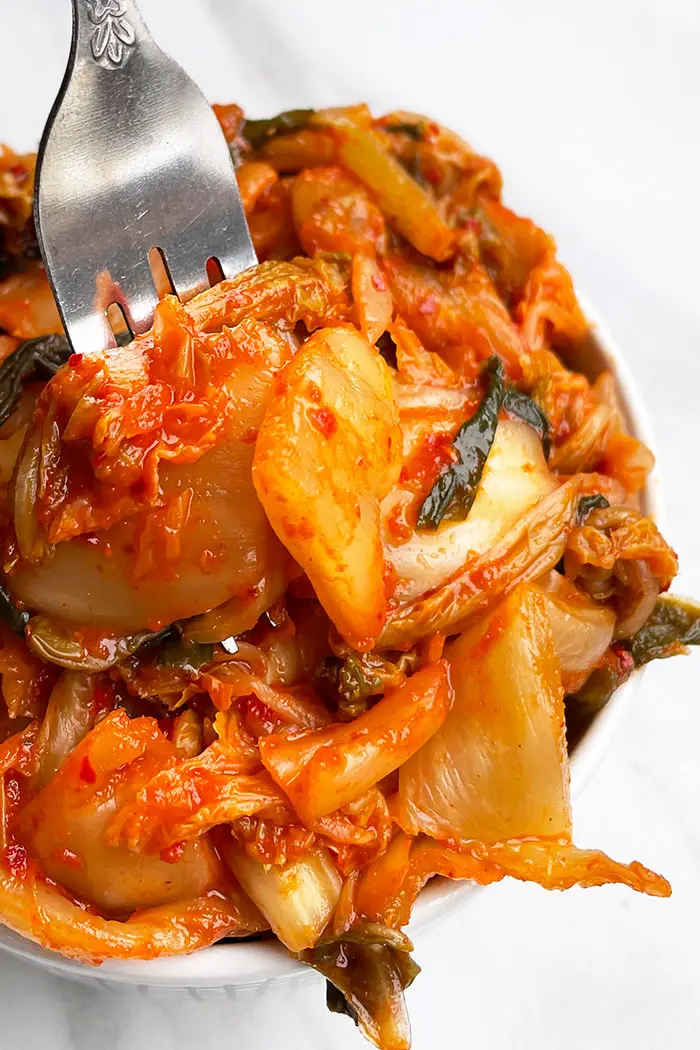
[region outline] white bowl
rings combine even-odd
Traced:
[[[119,989],[127,985],[137,986],[141,992],[155,996],[188,995],[197,999],[235,995],[245,989],[258,989],[311,975],[313,971],[291,959],[274,939],[218,944],[189,955],[148,960],[108,961],[97,967],[82,964],[46,950],[0,926],[0,948],[58,975],[85,983],[102,983]],[[617,376],[620,398],[631,432],[652,448],[653,443],[645,410],[630,372],[617,347],[585,299],[579,296],[591,326],[591,336],[579,359],[568,363],[592,377],[608,368]],[[572,794],[575,798],[584,787],[609,745],[614,732],[637,689],[642,671],[638,671],[617,692],[605,708],[597,714],[571,753]],[[409,933],[453,912],[475,897],[478,886],[436,878],[422,892],[414,908]],[[644,495],[644,510],[659,523],[660,497],[657,479],[653,476]]]

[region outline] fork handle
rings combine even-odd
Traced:
[[[116,70],[126,66],[131,56],[141,43],[151,42],[151,38],[134,0],[73,0],[73,56],[75,61],[86,60],[110,70]]]

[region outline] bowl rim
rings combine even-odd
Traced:
[[[45,949],[0,924],[0,949],[62,977],[84,982],[106,984],[115,988],[138,986],[141,991],[150,994],[168,990],[185,992],[196,998],[216,990],[232,995],[236,989],[259,988],[312,976],[313,971],[291,958],[277,940],[240,941],[216,944],[189,954],[146,960],[109,960],[96,966],[65,958],[58,953]],[[574,799],[581,793],[609,748],[615,732],[627,713],[644,671],[640,668],[615,694],[611,701],[592,720],[571,756],[571,792]],[[585,295],[576,292],[588,322],[592,340],[603,364],[614,373],[621,401],[632,433],[654,450],[654,441],[646,409],[631,372],[618,346]],[[425,888],[416,902],[408,930],[411,935],[451,914],[466,904],[482,888],[469,883],[435,879]],[[644,509],[663,527],[661,490],[656,468],[649,478],[643,497]]]

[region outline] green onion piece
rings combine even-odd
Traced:
[[[687,646],[700,644],[700,604],[688,599],[666,594],[659,597],[654,609],[646,623],[632,638],[614,643],[605,653],[599,665],[577,692],[566,698],[567,735],[571,744],[578,740],[594,715],[606,705],[616,691],[629,677],[633,670],[655,659],[664,659],[685,652]]]
[[[283,112],[271,118],[245,121],[242,128],[242,135],[254,149],[260,148],[267,140],[277,135],[306,128],[315,112],[313,109],[297,109]]]
[[[637,667],[656,659],[667,658],[684,651],[686,646],[700,644],[700,605],[692,600],[671,595],[662,595],[658,599],[654,609],[646,623],[633,637],[618,644],[629,652]]]
[[[158,653],[156,662],[160,666],[166,666],[177,667],[189,673],[196,673],[205,665],[213,661],[214,645],[210,643],[204,644],[184,641],[178,637],[167,639]]]
[[[490,358],[485,371],[488,377],[487,391],[480,405],[474,414],[459,430],[454,441],[454,446],[459,456],[459,461],[449,466],[439,477],[422,505],[417,524],[417,528],[434,529],[444,520],[461,521],[467,517],[476,496],[486,461],[495,437],[500,409],[503,404],[505,393],[502,361],[495,355]]]
[[[24,381],[35,379],[47,379],[53,376],[71,355],[71,348],[66,338],[59,335],[49,335],[25,341],[0,364],[0,425],[4,424],[15,410],[19,402]]]
[[[25,632],[25,628],[31,616],[28,612],[19,610],[15,604],[6,588],[0,583],[0,615],[7,625],[16,633],[23,636]]]
[[[526,423],[534,429],[542,441],[545,459],[549,456],[551,427],[549,420],[545,414],[532,398],[510,386],[506,391],[503,402],[503,409],[510,415],[517,418]]]
[[[576,517],[576,521],[578,525],[584,524],[589,514],[594,510],[608,508],[610,505],[608,500],[600,493],[581,497],[577,506]]]
[[[422,141],[424,137],[424,126],[422,123],[400,122],[383,126],[382,130],[387,132],[404,134],[416,141]]]

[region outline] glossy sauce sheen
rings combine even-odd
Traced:
[[[411,1036],[402,992],[416,975],[405,930],[417,895],[434,874],[484,885],[512,876],[553,889],[616,883],[659,897],[671,892],[662,875],[574,845],[566,732],[579,731],[637,665],[699,641],[700,608],[664,596],[678,569],[675,553],[638,504],[654,457],[627,429],[612,374],[574,371],[566,363],[584,358],[588,325],[550,235],[503,205],[497,166],[435,120],[401,110],[375,119],[363,104],[246,122],[238,106],[218,107],[260,264],[182,304],[172,295],[160,300],[152,331],[113,351],[68,356],[31,226],[34,159],[0,150],[0,679],[0,920],[42,945],[90,962],[191,952],[227,937],[268,933],[332,982],[329,1004],[350,1014],[380,1050],[408,1050]]]

